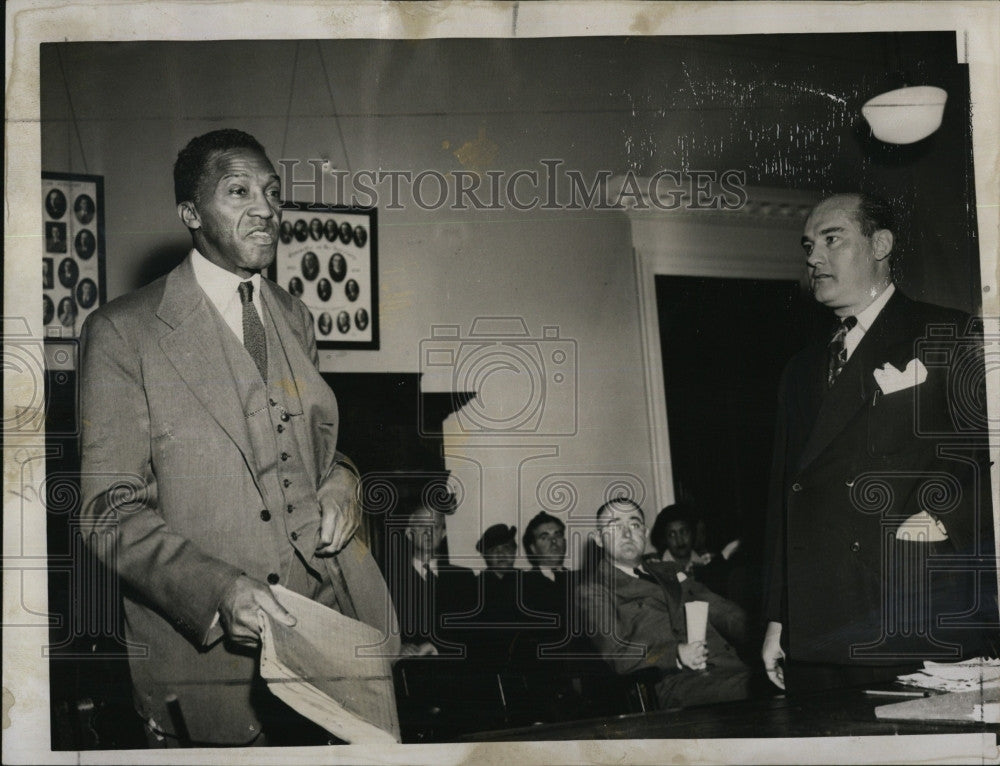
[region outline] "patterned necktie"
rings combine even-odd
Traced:
[[[267,381],[267,357],[264,326],[258,313],[253,304],[253,282],[247,281],[239,284],[238,289],[242,305],[243,338],[245,347],[255,363],[263,379]]]
[[[846,336],[857,323],[857,318],[853,316],[842,318],[828,346],[827,388],[831,388],[847,361]]]

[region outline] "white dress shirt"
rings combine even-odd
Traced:
[[[253,283],[253,304],[258,313],[262,317],[260,305],[263,299],[261,293],[261,276],[257,272],[247,280],[214,264],[193,248],[191,252],[192,263],[195,279],[212,304],[219,312],[226,324],[232,329],[240,343],[243,344],[243,310],[238,288],[242,282],[249,281]]]
[[[431,558],[427,563],[427,567],[425,570],[425,563],[418,557],[413,557],[411,561],[414,569],[422,579],[426,581],[427,577],[427,569],[436,576],[438,575],[438,566],[436,558]]]
[[[865,309],[856,315],[857,323],[847,334],[844,341],[848,360],[865,334],[872,325],[888,301],[895,291],[894,284],[890,283],[888,287]]]

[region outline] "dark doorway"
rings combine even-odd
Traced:
[[[694,503],[706,524],[708,549],[717,551],[732,539],[741,538],[748,585],[740,598],[752,610],[759,602],[761,560],[764,547],[765,511],[779,378],[784,365],[826,318],[796,281],[656,276],[656,290],[674,487],[676,499]]]

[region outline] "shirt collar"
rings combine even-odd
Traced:
[[[426,571],[424,568],[424,562],[418,557],[414,556],[412,559],[412,566],[422,578],[426,579]],[[427,562],[427,566],[431,573],[437,576],[438,572],[437,560],[433,557]]]
[[[641,569],[648,572],[641,562],[635,566],[637,567],[629,567],[614,562],[615,569],[616,568],[630,577],[634,579],[639,579],[634,569]]]
[[[556,577],[553,569],[549,567],[538,567],[538,571],[545,577],[554,583]]]
[[[895,291],[894,283],[890,283],[888,287],[865,309],[856,316],[857,322],[857,326],[865,334],[870,328],[884,307]]]
[[[261,277],[259,273],[253,274],[249,279],[245,279],[211,262],[196,249],[192,249],[191,254],[192,265],[196,281],[214,305],[222,312],[226,306],[232,301],[234,296],[238,297],[238,287],[242,282],[249,281],[253,283],[254,289],[253,294],[255,303],[261,294]]]

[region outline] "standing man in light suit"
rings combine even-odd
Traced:
[[[177,213],[192,235],[194,247],[185,261],[166,276],[97,310],[88,319],[82,332],[82,521],[97,554],[119,573],[123,587],[127,640],[149,651],[130,660],[135,702],[153,744],[177,745],[179,735],[166,700],[176,696],[193,744],[267,744],[282,727],[268,724],[266,710],[277,704],[257,678],[258,611],[291,626],[296,619],[279,605],[268,587],[277,583],[396,636],[388,594],[373,558],[355,535],[360,519],[358,471],[337,449],[338,409],[335,397],[318,372],[312,318],[303,304],[259,274],[275,260],[281,211],[280,180],[258,141],[237,130],[218,130],[193,139],[178,156],[174,169]]]
[[[824,199],[809,215],[802,238],[811,289],[816,300],[831,309],[839,321],[831,336],[801,351],[787,365],[781,380],[768,514],[768,538],[771,548],[765,609],[768,626],[761,654],[766,669],[775,685],[795,691],[863,685],[888,681],[930,659],[953,662],[988,650],[983,629],[997,630],[996,582],[985,422],[981,349],[967,314],[909,299],[893,285],[890,263],[896,243],[891,211],[884,202],[858,193]]]

